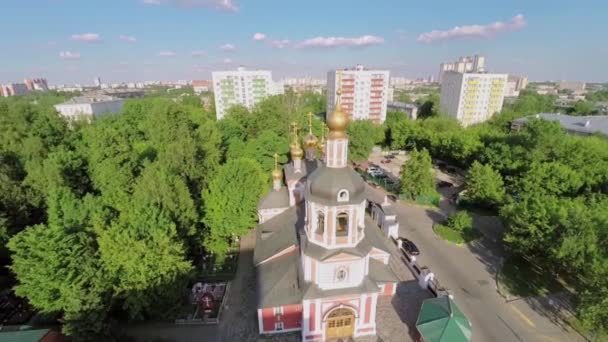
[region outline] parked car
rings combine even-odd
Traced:
[[[385,159],[394,159],[395,157],[395,155],[393,154],[389,154],[385,156]]]
[[[384,159],[380,162],[383,164],[391,163],[391,160],[389,159]]]
[[[452,167],[453,166],[448,166],[446,169],[447,172],[450,173],[455,173],[457,172],[456,168]]]
[[[402,252],[406,253],[409,255],[418,255],[421,253],[420,252],[417,246],[410,240],[406,238],[400,237],[399,236],[398,240],[401,241],[401,248]]]
[[[437,184],[437,185],[439,188],[452,187],[454,184],[450,182],[444,181],[439,181]]]
[[[374,177],[379,177],[384,176],[384,172],[382,170],[374,168],[369,168],[367,172],[370,175]]]

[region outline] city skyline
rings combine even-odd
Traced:
[[[14,82],[29,77],[45,77],[52,83],[91,83],[98,75],[106,82],[191,79],[210,79],[212,70],[234,70],[240,64],[249,68],[271,70],[276,78],[309,76],[323,78],[328,70],[360,64],[390,71],[393,76],[419,77],[436,76],[439,63],[452,60],[462,55],[482,54],[487,57],[487,71],[528,75],[532,81],[567,79],[600,82],[608,80],[608,71],[602,63],[608,56],[608,49],[598,43],[608,28],[608,23],[600,19],[608,5],[594,0],[585,7],[564,1],[553,2],[551,6],[520,1],[487,6],[486,2],[474,1],[466,8],[458,7],[446,1],[431,3],[407,3],[392,1],[374,4],[306,2],[285,4],[274,0],[260,3],[244,0],[130,0],[109,2],[91,1],[85,4],[75,0],[7,1],[2,6],[1,20],[16,33],[2,37],[0,82]]]

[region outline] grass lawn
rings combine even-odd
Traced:
[[[436,224],[433,228],[434,232],[443,239],[447,241],[461,246],[469,242],[479,238],[481,235],[477,230],[473,229],[469,229],[462,232],[452,229],[444,225]]]
[[[590,341],[608,341],[608,332],[606,331],[592,332],[587,329],[583,327],[582,323],[575,316],[571,316],[567,321],[567,323],[582,335],[586,337]]]
[[[549,271],[535,265],[524,258],[515,256],[506,259],[498,276],[498,283],[500,291],[505,291],[514,296],[523,297],[547,295],[547,294],[560,292],[566,290],[564,286],[556,276],[555,274]]]

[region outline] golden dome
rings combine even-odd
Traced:
[[[299,144],[293,145],[293,143],[290,147],[290,150],[292,159],[302,159],[304,153],[302,149]]]
[[[292,123],[293,136],[293,140],[291,144],[290,145],[290,151],[292,159],[302,159],[304,153],[300,145],[300,144],[298,136],[298,127],[296,123]]]
[[[282,173],[278,168],[278,154],[275,153],[274,156],[275,162],[275,166],[271,174],[273,180],[281,180],[282,178]]]
[[[326,128],[325,123],[322,123],[322,128],[321,139],[318,141],[317,146],[317,147],[319,151],[322,155],[325,155],[326,142],[325,138]]]
[[[307,149],[310,148],[315,148],[318,141],[317,137],[312,133],[312,119],[313,115],[311,111],[308,114],[309,131],[308,135],[304,138],[304,144]]]
[[[337,90],[337,100],[334,111],[328,119],[327,117],[327,125],[330,131],[329,136],[330,139],[345,138],[346,136],[346,129],[348,124],[349,118],[348,114],[343,111],[341,107],[341,100],[340,102],[341,91]]]
[[[282,176],[282,172],[280,170],[276,169],[275,168],[272,172],[272,179],[275,180],[281,180]]]

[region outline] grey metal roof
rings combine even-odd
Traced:
[[[365,198],[365,183],[361,176],[355,172],[352,168],[348,167],[340,168],[331,168],[323,166],[318,168],[308,177],[309,185],[306,190],[306,198],[314,202],[327,205],[350,204],[357,204],[362,202]],[[345,202],[338,202],[337,200],[339,191],[344,189],[349,192],[349,200]]]
[[[418,106],[414,103],[410,103],[395,101],[391,101],[393,102],[388,102],[387,106],[390,108],[394,108],[405,109],[409,110],[418,108]]]
[[[121,98],[105,95],[97,95],[93,96],[79,96],[72,98],[65,102],[58,105],[82,104],[88,104],[100,102],[106,102],[122,100]]]
[[[254,264],[257,265],[261,262],[291,246],[298,244],[297,233],[298,226],[303,225],[303,219],[297,218],[304,215],[297,215],[298,206],[294,206],[260,225],[256,229],[256,245],[254,251]]]
[[[529,120],[540,119],[551,121],[558,121],[561,127],[567,131],[582,134],[590,134],[599,133],[608,136],[608,115],[586,116],[574,116],[556,113],[539,113],[539,114],[528,116],[514,120],[513,122],[517,124],[522,124]]]
[[[302,178],[306,177],[312,173],[321,163],[316,159],[312,161],[307,160],[303,159],[301,163],[301,171],[296,173],[292,161],[284,165],[284,172],[286,180],[298,180]]]
[[[289,207],[289,196],[288,191],[286,187],[282,186],[278,191],[272,190],[258,202],[258,209],[267,209],[282,208]]]
[[[376,293],[380,291],[380,289],[377,283],[366,276],[360,285],[356,287],[341,288],[337,289],[325,290],[321,289],[316,285],[312,283],[309,283],[303,294],[303,299],[328,298],[328,297],[350,295],[356,294],[371,293]]]
[[[369,258],[369,277],[375,281],[381,283],[385,283],[398,282],[399,280],[392,270],[389,266],[374,258]]]
[[[257,280],[256,278],[258,308],[269,307],[301,303],[302,299],[302,293],[299,284],[299,254],[296,250],[287,254],[274,259],[257,266]]]

